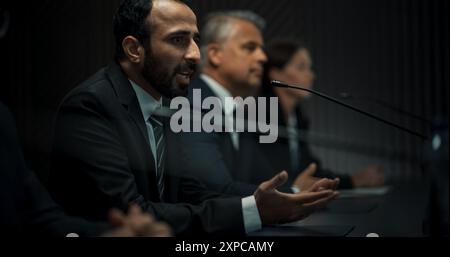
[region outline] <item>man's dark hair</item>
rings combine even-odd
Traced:
[[[116,60],[124,59],[125,55],[122,45],[123,39],[128,36],[134,36],[142,45],[146,47],[150,41],[151,27],[146,21],[146,19],[151,13],[153,2],[152,0],[123,0],[120,5],[114,17],[113,23],[115,40],[116,45],[115,56]]]
[[[268,58],[266,65],[265,65],[267,69],[274,68],[283,69],[291,60],[298,50],[302,49],[306,49],[310,48],[301,40],[287,39],[280,39],[268,43],[265,48],[266,53]]]
[[[263,85],[262,89],[265,94],[272,93],[273,89],[271,82],[269,74],[270,70],[274,68],[283,69],[291,60],[297,51],[303,49],[309,49],[308,45],[302,40],[298,39],[297,40],[291,39],[279,39],[268,43],[265,48],[265,52],[267,56],[268,60],[264,66]]]

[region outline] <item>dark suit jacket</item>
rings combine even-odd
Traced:
[[[109,226],[105,224],[95,223],[91,223],[84,220],[68,216],[50,197],[47,192],[34,174],[26,169],[15,127],[13,119],[8,110],[0,102],[0,208],[0,235],[8,236],[15,235],[34,235],[65,236],[69,233],[76,233],[82,236],[94,236],[99,235],[106,230]]]
[[[101,70],[67,95],[60,106],[56,119],[54,135],[52,168],[49,180],[51,191],[55,198],[69,213],[96,220],[104,220],[108,209],[115,207],[126,210],[130,203],[136,203],[159,219],[168,223],[177,235],[199,234],[206,233],[211,234],[244,233],[241,200],[237,198],[227,198],[221,195],[210,193],[197,181],[170,172],[172,165],[178,162],[178,145],[166,123],[167,156],[166,163],[165,199],[160,199],[157,186],[155,167],[144,120],[136,95],[128,79],[118,64],[114,62],[108,67]]]
[[[299,150],[300,170],[294,170],[291,166],[291,156],[289,153],[289,144],[287,138],[279,137],[275,143],[261,146],[261,149],[271,164],[273,170],[284,170],[288,171],[290,179],[294,179],[305,169],[312,163],[316,163],[318,168],[314,176],[331,178],[340,177],[340,188],[345,189],[352,188],[353,186],[350,176],[346,175],[338,175],[331,171],[322,168],[320,160],[314,156],[310,149],[309,143],[305,142],[299,141]],[[296,109],[297,127],[299,130],[306,131],[309,129],[309,122],[302,112],[299,104]],[[251,178],[251,181],[256,183],[269,177],[273,176],[273,173],[266,174],[260,173]],[[282,113],[281,104],[278,108],[279,112],[279,120],[278,122],[279,126],[286,127],[287,123]],[[274,92],[265,92],[265,97],[275,97]]]
[[[234,147],[229,133],[223,132],[216,132],[210,133],[203,132],[199,133],[180,133],[180,140],[183,146],[184,162],[181,166],[185,173],[200,179],[209,189],[224,193],[235,195],[244,196],[252,195],[262,181],[256,182],[251,179],[256,174],[261,173],[266,174],[270,173],[275,175],[276,171],[271,169],[270,164],[259,150],[258,141],[258,134],[246,133],[239,133],[239,150],[237,151]],[[201,89],[202,100],[208,97],[215,96],[215,94],[201,78],[197,78],[191,85],[189,92],[189,99],[192,106],[193,98],[193,89]],[[280,191],[293,192],[287,185],[280,188]]]

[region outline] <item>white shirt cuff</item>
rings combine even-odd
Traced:
[[[242,198],[242,205],[244,224],[246,233],[248,234],[262,229],[262,224],[261,220],[257,206],[255,197],[253,196],[248,196],[250,197]]]
[[[293,193],[297,194],[295,193],[300,193],[301,190],[299,190],[301,189],[295,186],[292,186],[291,189],[293,192]]]

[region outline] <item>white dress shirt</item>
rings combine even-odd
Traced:
[[[157,160],[156,156],[156,144],[152,125],[148,120],[152,114],[162,106],[162,98],[159,100],[154,99],[151,95],[144,90],[133,81],[129,80],[137,96],[140,108],[144,117],[144,120],[147,127],[151,149],[154,159]],[[242,206],[244,224],[246,233],[250,233],[262,229],[262,224],[254,195],[248,197],[242,198],[241,202]],[[227,96],[231,97],[231,94],[216,82],[210,78],[210,80],[218,84],[214,89],[211,88],[224,102]],[[239,143],[237,133],[233,133],[236,135],[234,140],[232,135],[233,144],[237,150]],[[225,113],[231,114],[231,120],[234,109],[230,110],[225,110]],[[157,164],[155,160],[155,171],[157,170]],[[206,75],[202,75],[203,79]],[[217,94],[216,89],[219,93]]]
[[[136,94],[141,111],[143,115],[145,124],[146,124],[149,141],[151,147],[151,151],[155,161],[155,171],[157,171],[158,164],[157,161],[158,160],[156,150],[156,140],[153,131],[153,127],[149,119],[156,111],[162,107],[162,97],[158,101],[154,98],[148,93],[133,81],[129,80]]]

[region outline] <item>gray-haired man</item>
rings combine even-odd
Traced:
[[[261,32],[265,25],[264,20],[255,13],[247,11],[214,12],[208,16],[201,32],[202,39],[201,48],[202,58],[201,62],[202,72],[199,78],[193,82],[189,91],[189,98],[195,109],[194,98],[195,92],[201,92],[202,100],[211,97],[217,97],[222,103],[223,108],[222,113],[224,119],[233,119],[235,108],[227,108],[225,97],[246,97],[255,95],[260,86],[263,74],[263,64],[268,60],[263,50],[263,38]],[[253,134],[232,132],[228,133],[214,132],[212,133],[203,132],[199,133],[184,133],[181,137],[185,147],[183,153],[185,157],[181,163],[181,170],[202,181],[209,189],[228,194],[243,196],[253,194],[259,186],[255,184],[243,183],[252,174],[268,168],[259,151]],[[278,192],[280,196],[288,198],[295,195],[289,186],[283,187],[284,181],[276,184],[278,189],[289,194]],[[265,208],[264,203],[260,203],[257,196],[256,201],[258,209]],[[310,193],[306,190],[294,196]],[[339,180],[332,181],[337,186]],[[283,173],[282,177],[286,178],[288,174]],[[280,212],[284,208],[278,205]],[[261,217],[263,224],[266,217]],[[275,206],[269,208],[275,210]]]

